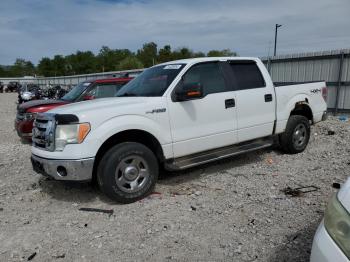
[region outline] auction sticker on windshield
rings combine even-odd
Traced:
[[[182,65],[178,64],[173,64],[175,65],[168,65],[163,68],[164,69],[172,69],[176,70],[181,68]]]

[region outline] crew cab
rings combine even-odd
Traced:
[[[19,105],[17,109],[17,115],[15,121],[15,129],[17,133],[21,138],[30,140],[32,136],[32,131],[34,118],[38,113],[42,113],[52,109],[66,104],[99,98],[110,97],[115,95],[118,90],[133,78],[120,78],[98,79],[97,80],[81,82],[59,100],[55,100],[51,99],[47,100],[36,100],[27,102]]]
[[[38,114],[33,128],[32,164],[35,171],[59,180],[73,180],[80,181],[96,179],[102,191],[114,200],[124,203],[130,203],[142,198],[153,191],[161,165],[169,170],[180,170],[223,158],[271,146],[277,141],[285,151],[292,154],[303,152],[308,143],[310,135],[310,125],[325,119],[327,107],[326,103],[327,89],[324,82],[275,87],[263,63],[258,58],[228,57],[200,58],[173,61],[151,67],[120,89],[116,97],[62,106],[43,114]]]

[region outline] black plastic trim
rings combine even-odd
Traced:
[[[79,123],[79,119],[76,115],[72,114],[58,114],[54,116],[57,124],[65,125],[66,124],[70,124]]]

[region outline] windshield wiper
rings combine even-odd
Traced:
[[[138,96],[137,94],[133,93],[126,92],[126,93],[119,95],[116,96],[118,97],[125,97]]]

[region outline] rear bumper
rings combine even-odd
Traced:
[[[32,154],[31,159],[33,170],[36,172],[46,176],[49,176],[57,180],[74,181],[87,181],[91,180],[92,176],[93,166],[94,162],[94,158],[81,159],[73,160],[61,160],[42,158]]]
[[[326,110],[324,113],[323,111],[322,120],[323,121],[327,120],[328,116],[328,114]]]
[[[323,221],[318,228],[313,242],[311,254],[310,262],[334,262],[332,261],[341,262],[349,262],[349,261],[345,255],[329,235],[324,226],[324,225]]]
[[[313,118],[313,122],[314,124],[320,122],[320,121],[324,121],[327,120],[328,116],[328,115],[327,111],[322,111],[324,112],[321,112],[314,114]]]

